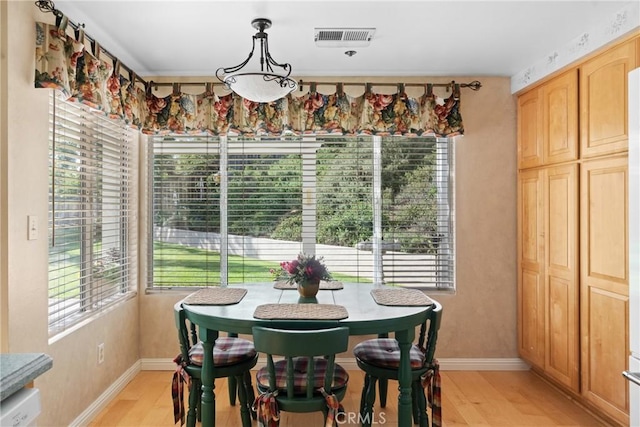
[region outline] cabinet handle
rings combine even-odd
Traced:
[[[635,372],[626,371],[622,372],[622,374],[627,380],[639,386],[640,386],[640,372]]]

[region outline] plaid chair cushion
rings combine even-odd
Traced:
[[[308,361],[308,357],[297,357],[293,359],[294,367],[294,393],[298,394],[302,394],[306,393],[306,380]],[[327,360],[323,358],[315,358],[315,362],[314,389],[318,389],[324,386],[324,378],[327,366]],[[343,387],[347,384],[349,377],[348,373],[340,364],[335,364],[334,375],[332,386],[332,391]],[[286,391],[286,360],[280,360],[275,362],[276,386],[279,390]],[[259,388],[265,389],[269,389],[269,375],[267,367],[262,367],[257,374],[257,384]]]
[[[220,337],[215,341],[214,352],[214,365],[219,366],[227,366],[242,362],[251,359],[255,357],[256,351],[252,342],[241,338],[229,337]],[[202,366],[204,353],[202,343],[200,342],[189,350],[190,361],[193,365]]]
[[[370,339],[356,345],[354,349],[355,356],[362,361],[372,365],[384,368],[398,368],[400,360],[400,350],[397,341],[392,338],[380,338],[378,339]],[[412,345],[410,352],[410,364],[412,369],[418,369],[423,367],[425,362],[425,356],[418,346]]]

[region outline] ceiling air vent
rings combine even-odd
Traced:
[[[315,42],[317,47],[364,47],[369,46],[371,40],[375,32],[375,28],[315,28]]]

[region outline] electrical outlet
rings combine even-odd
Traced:
[[[38,239],[39,232],[38,225],[38,217],[33,215],[28,215],[28,240],[34,240]]]
[[[97,352],[98,364],[102,364],[104,361],[104,343],[99,343],[101,344],[98,344]]]

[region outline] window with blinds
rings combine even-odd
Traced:
[[[380,174],[382,240],[380,246],[383,279],[386,283],[425,288],[454,288],[454,253],[453,142],[448,139],[434,139],[388,138],[382,140]]]
[[[93,111],[82,105],[59,100],[51,91],[50,106],[49,174],[50,178],[48,235],[49,239],[49,332],[53,335],[71,327],[131,295],[134,290],[137,276],[137,237],[135,184],[133,177],[134,157],[133,132],[118,121],[111,120],[101,112]]]
[[[205,286],[219,284],[221,279],[220,270],[221,261],[220,257],[221,197],[220,146],[217,138],[195,137],[150,137],[149,152],[151,184],[150,210],[152,218],[150,234],[153,244],[149,259],[149,285],[159,288],[168,288],[186,286]]]
[[[149,286],[157,289],[190,286],[203,286],[271,280],[270,269],[279,267],[279,262],[295,255],[302,250],[300,213],[302,200],[301,185],[301,145],[294,141],[262,141],[208,137],[172,136],[151,138],[149,158],[152,195],[151,199],[153,251],[150,258]]]
[[[317,199],[317,238],[316,253],[326,257],[336,269],[360,280],[370,280],[376,283],[423,288],[454,288],[453,218],[453,167],[452,144],[448,139],[385,137],[369,137],[328,141],[318,150],[316,191]]]
[[[152,138],[148,165],[153,178],[151,199],[153,252],[150,257],[149,286],[157,289],[187,286],[208,286],[273,280],[269,269],[278,269],[280,261],[289,261],[301,252],[322,256],[335,279],[352,282],[362,281],[425,288],[454,288],[454,229],[452,144],[450,140],[432,138],[366,137],[258,139],[223,137],[164,136]]]

